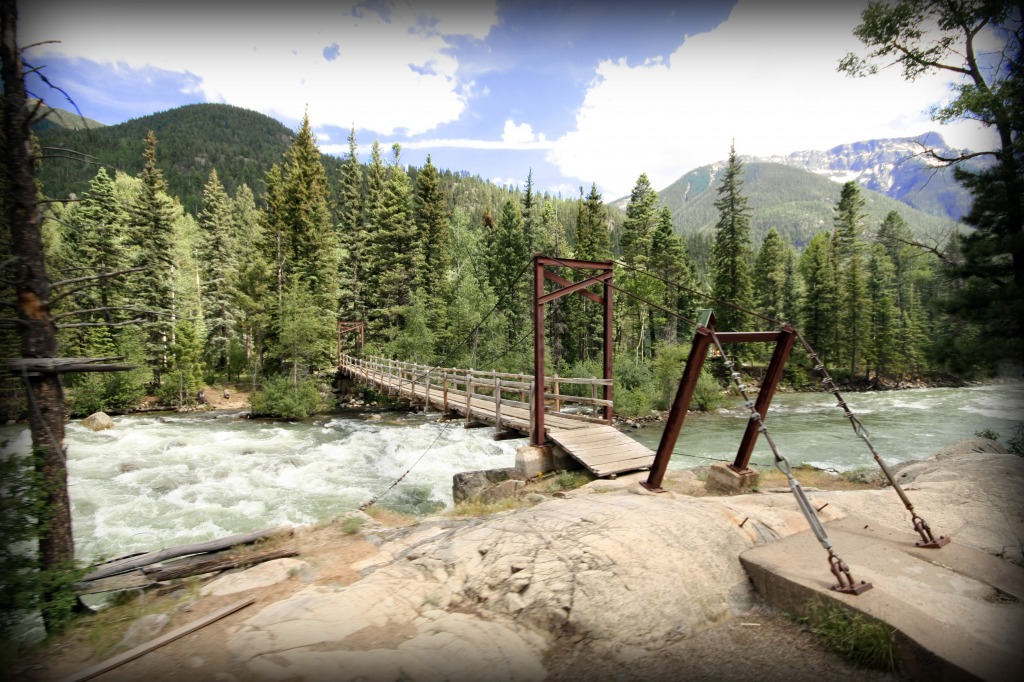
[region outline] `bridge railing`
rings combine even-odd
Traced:
[[[447,412],[447,395],[464,396],[468,415],[472,413],[472,404],[478,398],[494,405],[498,421],[501,422],[501,407],[531,409],[534,375],[470,369],[438,367],[372,356],[358,357],[342,354],[340,365],[357,371],[373,383],[394,388],[400,393],[404,389],[414,393],[417,387],[424,392],[425,399],[442,401]],[[606,419],[581,413],[575,410],[597,411],[613,403],[599,397],[611,380],[554,376],[546,378],[544,392],[546,413],[577,420],[599,423],[608,423]],[[566,386],[590,386],[589,396],[561,393]]]

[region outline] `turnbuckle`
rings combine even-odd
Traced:
[[[926,521],[915,513],[912,512],[914,530],[921,536],[922,541],[914,543],[917,547],[939,549],[950,542],[950,538],[945,536],[940,536],[937,540],[933,535],[929,526]]]
[[[861,580],[859,584],[855,582],[850,573],[849,568],[841,558],[830,549],[828,551],[829,556],[828,559],[831,571],[839,583],[831,587],[832,590],[854,595],[858,595],[872,588],[872,584]]]

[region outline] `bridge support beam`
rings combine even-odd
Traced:
[[[542,446],[547,440],[544,424],[545,407],[544,304],[575,292],[603,306],[603,371],[606,382],[603,393],[603,400],[612,401],[612,298],[613,266],[610,261],[588,261],[552,258],[537,254],[533,257],[534,279],[533,309],[535,378],[533,388],[531,412],[530,441],[531,446]],[[579,270],[599,271],[597,274],[574,283],[549,270],[545,266],[559,266]],[[561,287],[545,295],[545,283],[548,279]],[[604,417],[610,424],[612,419],[612,406],[607,404],[604,408]],[[603,285],[603,296],[594,293],[587,288],[596,285]]]

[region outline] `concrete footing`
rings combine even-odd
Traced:
[[[527,445],[518,449],[516,455],[515,468],[519,476],[528,479],[550,471],[571,470],[580,468],[580,464],[561,448],[553,444],[547,444],[540,446]]]
[[[757,484],[759,476],[757,472],[747,468],[739,473],[726,463],[722,462],[713,464],[710,468],[706,484],[706,488],[732,493],[750,491]]]

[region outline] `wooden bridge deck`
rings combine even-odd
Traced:
[[[499,431],[513,431],[527,436],[530,432],[530,411],[528,405],[502,399],[500,407],[494,397],[435,385],[428,386],[422,378],[417,382],[398,376],[342,362],[338,368],[348,376],[410,400],[466,417],[467,422],[479,422],[495,424]],[[597,476],[604,477],[650,468],[654,460],[655,453],[608,424],[565,416],[555,412],[546,412],[544,420],[546,437]]]

